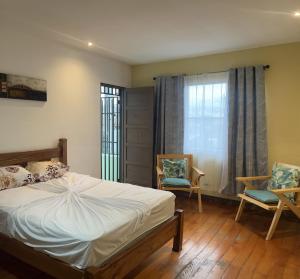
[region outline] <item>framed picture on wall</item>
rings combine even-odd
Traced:
[[[47,101],[47,81],[45,80],[34,78],[17,75],[8,74],[0,73],[0,98],[21,99],[26,100],[43,101]]]

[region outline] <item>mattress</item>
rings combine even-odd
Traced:
[[[165,221],[174,214],[175,197],[172,193],[128,184],[106,181],[76,173],[68,172],[61,178],[17,188],[0,191],[0,232],[38,250],[81,269],[92,266],[99,266],[106,260],[129,244],[144,233]]]

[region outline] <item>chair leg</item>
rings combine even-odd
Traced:
[[[191,189],[189,195],[189,200],[191,198],[193,193],[193,189]]]
[[[199,213],[201,213],[203,209],[202,206],[201,192],[199,188],[197,192],[198,198],[198,209]]]
[[[236,215],[235,220],[237,222],[239,222],[241,216],[243,212],[246,202],[244,199],[241,199],[240,205],[239,206],[238,211]]]
[[[288,199],[287,198],[284,194],[277,194],[277,195],[279,198],[284,204],[286,206],[299,218],[300,218],[300,207],[295,206],[292,202]]]
[[[272,222],[267,235],[266,238],[266,240],[270,240],[272,237],[274,233],[277,226],[279,220],[282,213],[283,207],[284,207],[284,203],[280,200],[278,203],[277,208],[274,215]]]

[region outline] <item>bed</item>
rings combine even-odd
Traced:
[[[173,250],[177,252],[182,249],[183,221],[183,210],[174,210],[174,196],[169,193],[137,186],[99,180],[91,177],[70,172],[62,177],[52,181],[25,186],[0,192],[1,221],[9,219],[13,220],[16,228],[10,233],[0,226],[0,249],[56,278],[122,278],[146,258],[162,246],[173,237]],[[0,166],[17,165],[23,165],[31,161],[45,161],[53,158],[57,158],[67,165],[67,139],[60,139],[57,147],[43,150],[0,154]],[[76,200],[76,207],[68,208],[53,206],[62,199]],[[83,207],[88,208],[87,212],[93,212],[94,218],[92,224],[84,213]],[[47,232],[52,231],[53,219],[58,228],[64,228],[53,234]],[[69,220],[65,217],[64,212],[72,212],[75,217]],[[12,212],[19,218],[12,218]],[[42,220],[37,220],[40,216],[44,216]],[[37,232],[34,237],[31,232]]]

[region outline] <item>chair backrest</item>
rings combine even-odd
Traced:
[[[299,171],[300,174],[300,166],[293,165],[279,162],[278,161],[277,165],[289,168],[296,169]],[[300,194],[298,193],[296,193],[295,196],[295,203],[298,205],[300,205]],[[300,182],[299,180],[299,186],[297,187],[300,187]]]
[[[182,159],[187,159],[188,176],[187,179],[191,179],[192,170],[193,158],[192,154],[158,154],[157,157],[157,165],[161,168],[159,169],[163,170],[162,159]]]

